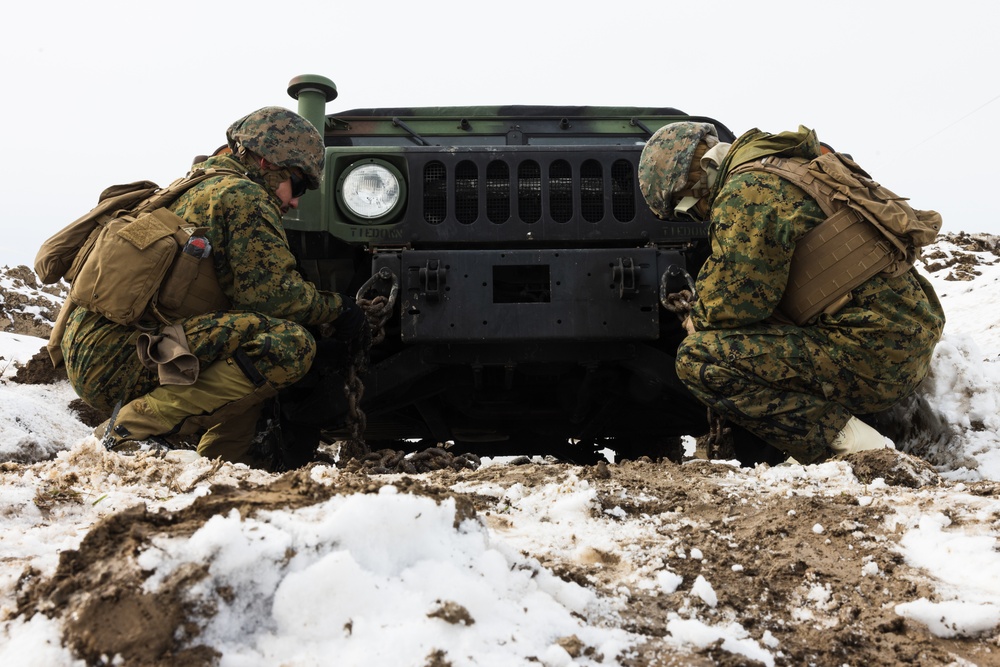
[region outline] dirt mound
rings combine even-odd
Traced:
[[[364,475],[343,474],[331,486],[311,480],[308,469],[283,475],[268,485],[242,488],[212,486],[209,493],[178,512],[150,512],[142,504],[109,516],[92,528],[78,549],[61,553],[57,570],[52,578],[40,579],[37,572],[29,572],[22,578],[17,613],[29,618],[37,613],[64,618],[65,641],[89,664],[103,664],[107,655],[134,666],[192,666],[216,664],[219,656],[213,649],[197,645],[198,623],[215,613],[213,609],[193,608],[184,598],[185,590],[205,577],[209,563],[180,570],[156,593],[144,591],[146,576],[135,559],[157,539],[191,536],[211,518],[237,510],[244,518],[265,510],[292,509],[321,503],[335,495],[377,492],[381,486]],[[401,492],[427,496],[439,501],[445,498],[456,498],[456,525],[475,514],[469,501],[449,491],[410,478],[394,482]]]
[[[48,339],[53,324],[68,293],[68,286],[63,283],[52,285],[41,285],[33,271],[27,266],[22,265],[14,267],[3,267],[0,271],[0,330],[9,333]],[[14,382],[25,384],[50,384],[66,378],[65,370],[54,369],[43,345],[31,360],[18,368],[17,373],[12,378]]]
[[[947,251],[941,248],[936,248],[924,253],[923,262],[925,269],[931,273],[948,270],[945,280],[954,281],[970,281],[981,274],[977,267],[984,264],[995,264],[1000,256],[1000,237],[987,234],[970,234],[961,232],[942,236],[940,240],[957,246],[957,251]]]
[[[541,560],[564,579],[607,591],[616,590],[623,573],[669,557],[672,571],[689,581],[701,576],[712,583],[718,600],[692,599],[690,589],[669,593],[632,589],[623,615],[626,629],[649,638],[640,656],[621,663],[633,667],[656,664],[741,666],[760,664],[714,645],[701,652],[705,661],[679,656],[666,639],[673,610],[696,606],[702,619],[723,623],[731,619],[756,635],[768,631],[781,645],[783,657],[777,664],[822,666],[911,664],[927,666],[953,664],[957,655],[981,665],[991,664],[990,648],[974,641],[942,639],[895,614],[894,602],[935,594],[923,588],[916,573],[878,532],[887,508],[859,503],[855,496],[783,497],[728,480],[727,466],[697,461],[682,466],[629,461],[619,465],[599,465],[584,469],[587,480],[597,487],[602,507],[630,518],[659,514],[678,517],[675,524],[665,523],[659,530],[689,547],[686,553],[665,546],[667,539],[647,538],[633,544],[628,559],[594,548],[586,564]],[[938,477],[925,462],[898,452],[888,450],[853,454],[847,461],[860,479],[884,478],[888,485],[912,488],[937,485]],[[505,485],[539,486],[566,472],[563,467],[527,465],[455,476],[467,481],[478,477]],[[491,525],[501,531],[506,520],[497,498],[475,497],[475,506]],[[1000,489],[989,483],[979,492],[996,495]]]
[[[52,285],[40,285],[34,272],[27,266],[21,265],[12,268],[4,267],[0,283],[0,311],[5,321],[2,327],[2,331],[44,338],[48,338],[59,310],[68,293],[68,287],[63,283]]]
[[[597,490],[598,513],[632,521],[659,515],[659,527],[638,537],[624,554],[588,547],[575,559],[541,555],[540,562],[560,577],[608,595],[621,594],[623,582],[640,570],[656,571],[668,558],[673,572],[690,582],[701,576],[713,583],[714,593],[698,598],[688,589],[669,592],[632,587],[621,615],[622,628],[646,638],[639,651],[619,664],[636,667],[658,664],[731,666],[760,664],[715,644],[683,656],[669,637],[668,624],[677,619],[676,610],[696,608],[699,617],[714,624],[739,623],[755,636],[771,637],[782,648],[776,664],[819,666],[903,664],[922,666],[956,664],[956,658],[992,665],[989,642],[939,638],[893,611],[897,602],[936,595],[884,537],[885,504],[869,504],[852,495],[787,495],[733,480],[728,466],[701,461],[685,464],[627,462],[620,465],[575,466],[531,464],[458,471],[446,470],[421,477],[393,476],[391,481],[401,492],[457,501],[456,523],[476,515],[500,533],[509,525],[501,497],[449,490],[453,484],[540,487],[580,476]],[[155,593],[143,588],[148,574],[137,563],[138,554],[166,538],[191,536],[213,517],[236,510],[245,518],[272,509],[306,507],[339,495],[376,493],[387,479],[344,472],[326,485],[313,480],[308,469],[283,475],[267,485],[217,486],[183,510],[153,512],[139,506],[111,515],[92,528],[77,550],[62,552],[57,570],[50,578],[29,571],[21,578],[16,611],[26,619],[37,613],[62,618],[65,640],[90,665],[113,655],[134,666],[214,665],[220,657],[213,648],[197,644],[201,626],[217,610],[192,606],[184,593],[207,577],[208,563],[180,567]],[[882,476],[889,485],[934,487],[939,479],[918,460],[891,451],[856,454],[848,460],[859,477]],[[980,495],[1000,495],[998,484],[984,484],[971,491]]]
[[[56,369],[53,365],[46,348],[43,347],[27,362],[19,368],[13,378],[14,382],[22,384],[48,384],[67,379],[64,365]]]

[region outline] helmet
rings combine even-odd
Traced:
[[[273,106],[262,108],[236,121],[226,131],[228,145],[236,155],[242,155],[244,149],[264,158],[274,165],[287,168],[298,167],[303,171],[310,189],[319,188],[325,158],[325,148],[322,136],[310,122],[298,114],[281,107]]]
[[[638,170],[640,188],[648,206],[660,218],[669,218],[673,214],[675,196],[690,185],[690,173],[693,165],[696,149],[704,141],[709,149],[719,143],[717,131],[712,124],[700,122],[675,122],[659,128],[647,142],[641,153]]]

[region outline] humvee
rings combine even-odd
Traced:
[[[326,113],[326,105],[337,96],[335,84],[320,75],[294,77],[287,88],[301,114],[321,130],[327,147],[323,187],[305,196],[283,222],[301,272],[322,289],[392,297],[392,311],[361,378],[368,446],[414,449],[408,442],[446,443],[455,450],[485,455],[545,453],[583,462],[606,446],[621,456],[660,455],[677,445],[680,435],[706,431],[706,411],[681,387],[674,370],[674,353],[683,335],[677,316],[663,308],[662,296],[689,287],[709,249],[704,223],[659,219],[648,210],[638,186],[637,165],[645,141],[662,125],[687,119],[714,123],[722,141],[733,141],[733,133],[719,121],[669,108],[542,106],[375,108]],[[311,374],[281,397],[282,429],[307,452],[320,438],[346,438],[343,369],[336,367],[323,345]]]

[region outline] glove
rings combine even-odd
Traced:
[[[346,295],[341,295],[342,301],[342,306],[340,314],[332,324],[334,329],[333,336],[341,341],[348,342],[358,337],[368,326],[367,318],[364,312],[356,303],[354,299]]]

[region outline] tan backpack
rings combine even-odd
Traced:
[[[830,152],[813,159],[770,157],[739,165],[730,171],[730,175],[752,171],[763,171],[775,174],[795,184],[813,198],[828,217],[799,240],[792,257],[788,283],[778,309],[797,325],[805,324],[822,313],[834,313],[849,302],[851,291],[879,273],[895,276],[908,271],[919,256],[921,248],[933,242],[941,230],[942,220],[940,213],[914,209],[902,198],[876,182],[854,161],[842,153]]]
[[[181,316],[227,307],[227,302],[215,277],[213,262],[182,252],[190,238],[204,235],[205,228],[196,228],[166,208],[184,192],[209,177],[228,174],[244,177],[237,171],[210,168],[195,170],[162,189],[148,181],[110,187],[101,194],[98,206],[51,237],[41,246],[35,261],[35,270],[42,282],[50,284],[64,278],[71,283],[70,298],[73,303],[121,324],[132,325],[149,314],[164,323]]]
[[[71,282],[75,276],[75,269],[71,268],[88,239],[97,227],[105,225],[120,213],[134,208],[158,191],[159,187],[151,181],[139,181],[134,183],[110,186],[99,195],[98,206],[68,225],[44,242],[37,253],[34,266],[35,271],[42,283],[51,284],[64,279]]]

